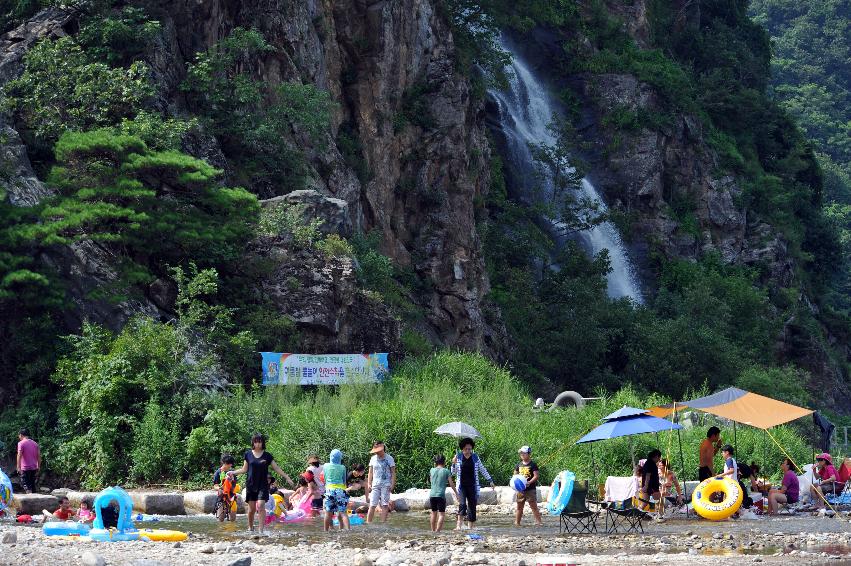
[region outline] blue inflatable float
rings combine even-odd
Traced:
[[[547,509],[550,515],[560,515],[569,502],[573,489],[575,478],[575,473],[565,470],[557,475],[553,482],[547,504]]]
[[[90,529],[89,525],[80,522],[68,521],[46,521],[42,528],[44,536],[85,536],[89,535]]]
[[[13,490],[11,481],[7,475],[0,468],[0,515],[2,515],[6,508],[10,506],[13,498]]]
[[[109,487],[103,491],[96,497],[93,505],[96,517],[89,535],[92,540],[109,542],[114,541],[130,541],[139,539],[139,531],[135,526],[132,520],[133,505],[132,500],[127,492],[119,487]],[[106,528],[103,522],[102,513],[104,508],[110,506],[114,501],[119,505],[118,522],[117,526],[113,528]]]

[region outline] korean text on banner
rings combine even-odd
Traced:
[[[388,353],[311,355],[303,354],[262,352],[262,376],[264,385],[294,384],[305,385],[332,385],[351,382],[370,383],[378,383],[389,372]]]

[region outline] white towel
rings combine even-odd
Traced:
[[[605,501],[622,501],[627,500],[637,495],[638,491],[638,478],[634,476],[624,477],[608,476],[605,483]]]
[[[814,483],[813,464],[808,464],[802,467],[804,474],[798,476],[799,486],[799,502],[806,503],[811,500],[811,493],[810,488]]]

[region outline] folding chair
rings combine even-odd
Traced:
[[[590,534],[597,533],[596,521],[599,515],[599,511],[592,511],[587,507],[588,480],[582,481],[574,481],[570,499],[560,515],[560,520],[559,533],[586,533]]]
[[[642,521],[650,519],[650,515],[636,506],[636,499],[632,498],[621,502],[611,503],[606,508],[606,532],[609,534],[617,533],[619,527],[626,527],[625,533],[637,532],[644,533]]]

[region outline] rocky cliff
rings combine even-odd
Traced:
[[[482,299],[489,289],[474,219],[474,201],[487,189],[488,146],[482,123],[482,102],[472,99],[468,81],[456,71],[453,56],[453,38],[444,20],[429,0],[324,2],[203,0],[171,2],[141,2],[152,19],[160,20],[162,33],[146,54],[158,88],[156,104],[163,111],[177,116],[190,111],[179,87],[185,76],[188,62],[238,27],[258,29],[275,49],[257,63],[256,75],[270,86],[286,80],[310,83],[329,92],[336,103],[331,131],[322,147],[313,147],[299,131],[292,131],[294,143],[307,148],[310,171],[308,187],[327,198],[344,202],[348,219],[344,233],[380,231],[382,252],[391,257],[397,266],[414,272],[422,290],[409,298],[426,312],[419,329],[437,343],[469,349],[487,349],[488,326],[482,313]],[[284,314],[294,317],[311,350],[350,348],[398,349],[398,321],[380,309],[364,319],[378,325],[374,339],[362,344],[335,335],[349,326],[330,322],[317,334],[314,322],[333,310],[346,319],[344,311],[354,305],[349,286],[355,284],[351,266],[321,266],[307,260],[308,272],[286,275],[302,277],[325,306],[315,313],[294,312],[290,299],[277,301]],[[107,307],[91,299],[91,291],[111,279],[108,251],[88,242],[77,249],[60,249],[48,261],[67,277],[72,301],[76,303],[70,326],[84,317],[118,327],[133,313],[164,314],[161,293],[148,288],[140,300]],[[3,37],[0,77],[4,82],[20,73],[22,54],[37,39],[75,32],[77,13],[50,9]],[[50,193],[31,171],[24,146],[10,127],[5,125],[4,156],[17,172],[7,188],[8,199],[18,206],[32,205]],[[184,149],[228,170],[215,140],[203,137],[186,140]],[[342,131],[357,149],[344,155],[337,145]],[[261,244],[251,253],[264,250],[280,261],[291,261]],[[327,279],[327,285],[310,286],[313,278]]]
[[[339,105],[334,115],[332,136],[325,149],[312,151],[313,189],[346,202],[354,229],[363,232],[378,230],[382,236],[382,251],[402,268],[410,268],[430,291],[411,298],[426,310],[425,331],[444,345],[486,350],[487,328],[480,303],[488,288],[474,217],[474,201],[486,190],[488,147],[481,120],[482,104],[471,97],[468,81],[455,70],[452,34],[432,3],[424,0],[396,1],[293,2],[289,1],[232,2],[218,1],[160,3],[150,7],[152,14],[163,22],[164,46],[154,61],[168,100],[179,106],[178,86],[185,61],[197,51],[204,50],[238,26],[258,29],[277,50],[260,64],[260,77],[270,85],[283,80],[310,82],[330,92]],[[342,129],[359,139],[365,170],[359,176],[334,143]],[[418,115],[412,121],[409,109],[414,104]]]

